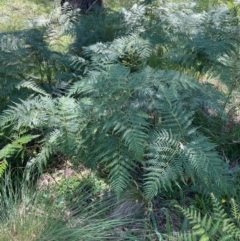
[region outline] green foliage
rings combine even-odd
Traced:
[[[40,152],[28,162],[28,166],[36,164],[40,167],[54,153],[61,151],[71,158],[76,155],[82,158],[85,164],[95,167],[100,163],[104,164],[105,168],[109,173],[109,179],[118,196],[134,176],[134,168],[138,165],[146,165],[145,184],[146,196],[149,200],[157,194],[161,187],[171,186],[171,180],[175,181],[187,174],[193,181],[201,180],[202,185],[209,190],[216,185],[220,188],[224,188],[228,182],[225,176],[223,163],[214,150],[214,146],[205,137],[200,134],[192,124],[193,110],[187,101],[191,101],[195,108],[201,108],[198,103],[194,103],[196,88],[201,95],[201,85],[190,81],[186,76],[178,78],[179,72],[155,71],[148,67],[137,73],[130,73],[129,69],[119,64],[110,66],[108,72],[104,70],[90,72],[87,77],[76,83],[69,93],[82,96],[76,100],[71,97],[64,97],[53,99],[43,96],[24,101],[7,110],[0,121],[0,127],[17,125],[22,128],[42,130],[46,134],[42,141]],[[181,100],[183,104],[177,104],[184,87],[189,94]],[[163,169],[157,169],[158,165],[163,165]],[[174,82],[169,86],[167,85],[170,81]],[[99,97],[101,97],[101,105],[99,105]],[[147,133],[157,133],[155,136]],[[160,76],[165,77],[163,81]]]
[[[20,30],[23,30],[32,25],[30,24],[39,20],[43,20],[48,17],[49,13],[52,11],[53,3],[52,1],[45,0],[41,0],[37,1],[37,0],[32,1],[28,0],[2,0],[0,4],[0,10],[1,14],[0,21],[1,25],[0,28],[0,32],[12,32]]]
[[[183,241],[198,240],[204,241],[202,240],[210,241],[219,240],[224,241],[228,240],[231,241],[236,240],[234,241],[240,240],[239,223],[239,212],[238,207],[234,200],[231,200],[231,209],[232,215],[228,215],[225,211],[221,204],[213,194],[211,196],[213,208],[212,214],[205,214],[203,217],[200,212],[191,208],[184,208],[178,207],[184,215],[189,221],[192,230],[189,232],[182,233],[177,236],[169,237],[169,240]]]
[[[238,103],[239,81],[239,9],[237,3],[220,1],[131,1],[106,1],[105,10],[85,14],[65,4],[62,9],[56,8],[40,27],[32,19],[20,22],[23,30],[7,32],[8,25],[1,27],[0,42],[0,241],[13,240],[77,240],[195,240],[240,240],[239,228],[240,220],[239,199],[228,201],[230,196],[238,198],[239,171],[237,162],[239,157],[239,118],[235,114],[239,112]],[[63,156],[73,164],[72,168],[87,167],[91,174],[66,177],[59,179],[59,175],[48,170],[50,162],[57,169],[61,164],[56,156]],[[29,190],[30,182],[35,182],[35,176],[47,171],[53,182],[42,190]],[[182,224],[181,215],[170,206],[178,201],[181,205],[192,205],[200,210],[177,207],[185,217]],[[138,221],[130,222],[130,217],[145,219],[145,227],[139,226]],[[13,181],[5,174],[11,167]],[[181,226],[181,232],[176,237],[173,232]],[[217,84],[223,86],[224,92],[218,91]],[[38,0],[39,10],[45,0]],[[22,185],[21,178],[30,181]],[[221,197],[225,208],[217,200]],[[132,234],[138,231],[142,232],[136,237]]]
[[[234,1],[232,0],[209,0],[211,1],[207,0],[198,0],[196,5],[196,9],[199,11],[205,10],[206,11],[213,9],[213,8],[223,4],[233,4]]]
[[[66,7],[62,9],[63,14],[44,27],[23,31],[21,39],[19,33],[14,33],[8,42],[8,35],[2,34],[8,44],[0,46],[4,57],[0,57],[0,76],[7,81],[2,88],[7,103],[2,106],[4,110],[0,118],[0,127],[4,132],[4,136],[1,140],[3,158],[17,151],[27,154],[25,158],[26,168],[42,171],[52,156],[57,153],[62,153],[77,164],[81,163],[96,170],[103,168],[108,180],[118,197],[126,190],[132,181],[137,182],[146,200],[151,200],[164,189],[171,190],[175,185],[186,184],[194,184],[204,193],[213,192],[217,195],[234,191],[228,167],[216,151],[216,147],[201,128],[203,123],[207,123],[214,116],[218,121],[225,117],[225,96],[210,85],[197,81],[202,74],[220,74],[220,78],[229,82],[233,81],[233,63],[236,57],[239,40],[236,36],[238,28],[230,11],[225,7],[199,13],[194,12],[194,5],[186,8],[186,4],[177,4],[160,2],[146,5],[135,4],[131,9],[116,12],[109,10],[83,15]],[[47,43],[61,34],[72,35],[75,39],[66,55],[52,50]],[[27,137],[37,137],[16,147],[15,144]],[[10,97],[6,89],[12,85],[11,94],[16,90],[15,86],[21,91]],[[205,113],[203,122],[198,120],[199,113]],[[11,62],[12,54],[18,57],[15,62]],[[10,101],[15,101],[8,108],[4,108]],[[159,47],[162,51],[159,55],[155,53]],[[20,92],[24,95],[18,100]],[[155,61],[154,66],[147,66]],[[62,28],[57,26],[58,20]]]
[[[87,173],[76,175],[66,178],[59,179],[57,183],[53,183],[53,185],[51,188],[54,192],[56,196],[55,199],[59,204],[60,208],[65,207],[63,206],[68,206],[69,209],[73,209],[73,203],[77,204],[74,206],[81,205],[86,205],[86,203],[98,202],[100,197],[104,196],[104,194],[108,189],[107,185],[102,180],[98,178],[93,174]]]
[[[131,69],[131,71],[135,71],[139,70],[145,66],[147,58],[151,55],[152,47],[149,41],[142,39],[138,34],[133,34],[126,37],[117,38],[111,43],[99,43],[89,46],[91,47],[84,48],[84,54],[90,57],[92,61],[92,66],[96,65],[105,68],[107,64],[114,63],[121,63],[125,66]]]
[[[38,137],[38,135],[24,135],[14,140],[9,144],[4,147],[4,148],[0,150],[0,159],[2,159],[6,160],[6,158],[7,158],[14,155],[17,151],[24,149],[24,146],[28,143],[34,139]]]
[[[124,227],[132,225],[132,221],[128,219],[118,218],[113,218],[108,215],[114,205],[110,200],[105,199],[79,206],[75,205],[73,211],[64,206],[58,207],[58,199],[54,199],[56,194],[52,189],[50,195],[34,188],[32,184],[19,182],[16,187],[11,186],[12,180],[6,175],[4,180],[1,178],[0,187],[0,241],[7,241],[21,240],[32,241],[36,241],[57,240],[62,241],[67,240],[72,241],[87,240],[91,241],[96,240],[102,241],[115,239],[116,240],[132,240],[133,236],[128,232],[117,232]],[[83,204],[87,198],[87,194],[81,193],[78,202]],[[74,206],[74,200],[70,203]]]
[[[215,190],[216,186],[224,188],[225,184],[222,183],[222,178],[226,180],[223,173],[219,175],[224,167],[217,153],[214,153],[214,145],[208,142],[204,136],[198,136],[194,135],[187,141],[183,144],[177,135],[173,136],[171,132],[163,131],[161,133],[157,133],[152,145],[151,146],[152,149],[150,153],[151,157],[148,161],[148,165],[147,169],[148,171],[145,185],[147,197],[151,198],[155,196],[161,188],[171,187],[172,183],[168,181],[178,182],[180,176],[183,182],[185,177],[190,177],[193,182],[200,180],[204,176],[203,180],[198,185],[206,188],[205,184],[208,188],[204,190]],[[190,133],[192,130],[189,130]]]
[[[71,50],[74,54],[81,55],[82,47],[91,46],[92,44],[109,42],[119,37],[124,36],[131,32],[128,28],[126,20],[121,12],[117,12],[110,9],[106,9],[103,14],[102,10],[99,12],[97,11],[88,15],[81,16],[72,27],[67,29],[67,32],[75,38],[75,40],[71,46],[70,45]],[[69,17],[67,14],[67,19],[71,18],[71,13]]]
[[[206,73],[216,76],[226,83],[230,87],[233,80],[233,76],[231,72],[234,68],[231,63],[237,60],[239,53],[239,26],[232,23],[236,17],[226,5],[216,7],[206,12],[195,13],[194,5],[191,1],[186,1],[176,4],[164,4],[164,7],[154,8],[150,8],[151,18],[153,18],[154,22],[161,18],[159,25],[150,25],[151,28],[146,30],[147,35],[151,34],[151,41],[157,43],[161,42],[161,46],[166,52],[158,59],[166,63],[167,60],[167,67],[171,66],[178,69],[182,72],[188,71],[187,72],[198,77]]]
[[[0,163],[0,178],[2,176],[7,167],[7,163],[6,159],[2,159]]]
[[[64,70],[57,62],[61,55],[58,53],[51,51],[48,47],[44,37],[44,29],[30,29],[22,32],[18,31],[11,33],[1,33],[0,52],[0,74],[1,82],[0,86],[1,96],[1,102],[0,109],[3,110],[7,105],[13,101],[16,101],[20,98],[24,98],[34,92],[45,94],[54,92],[54,86],[59,80],[57,77],[55,80],[56,71]]]

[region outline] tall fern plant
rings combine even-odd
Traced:
[[[118,196],[129,185],[131,180],[143,180],[143,189],[147,199],[151,199],[160,192],[162,188],[171,188],[172,183],[185,182],[187,177],[207,190],[219,189],[224,190],[228,184],[228,180],[223,162],[208,139],[201,134],[193,124],[194,113],[196,109],[202,108],[202,103],[206,101],[206,93],[204,89],[195,79],[181,74],[175,71],[154,70],[149,67],[145,67],[139,71],[131,73],[131,69],[118,62],[106,64],[104,69],[97,70],[93,60],[95,68],[73,86],[67,96],[54,99],[44,96],[39,96],[22,102],[5,111],[0,120],[0,128],[24,129],[28,133],[36,132],[41,133],[42,138],[35,147],[38,147],[38,153],[32,155],[27,166],[35,164],[39,167],[47,162],[50,156],[59,151],[63,152],[71,158],[80,159],[86,165],[96,169],[100,164],[105,168],[113,188]],[[212,108],[218,109],[219,105],[216,101],[212,102]],[[136,173],[137,167],[142,169],[141,173]],[[34,145],[26,148],[34,149]]]
[[[227,167],[215,150],[215,145],[199,131],[199,127],[194,120],[195,116],[198,111],[210,110],[216,116],[223,114],[223,96],[207,84],[201,84],[193,77],[171,68],[159,69],[154,69],[146,65],[154,50],[153,42],[144,38],[144,29],[138,26],[136,33],[131,35],[119,38],[111,42],[99,43],[86,47],[82,46],[81,54],[82,58],[74,57],[71,65],[77,69],[84,62],[87,66],[83,75],[79,70],[75,83],[60,96],[52,96],[38,89],[39,94],[21,101],[6,109],[0,118],[0,127],[8,141],[7,145],[1,151],[1,159],[8,160],[17,149],[15,143],[19,144],[21,149],[28,157],[27,167],[36,167],[41,171],[51,156],[58,152],[63,153],[77,163],[82,162],[87,166],[96,169],[104,168],[110,183],[118,196],[133,182],[137,183],[145,195],[146,200],[150,200],[164,189],[171,189],[173,185],[178,185],[184,183],[195,183],[204,192],[212,192],[219,193],[228,192],[231,181],[227,172]],[[172,38],[168,46],[177,47]],[[31,84],[25,83],[25,87],[33,88]]]
[[[94,96],[90,119],[91,121],[88,134],[88,148],[80,155],[85,157],[86,164],[97,165],[102,162],[109,174],[113,187],[118,194],[128,186],[130,179],[144,179],[143,188],[147,199],[153,198],[163,188],[171,188],[172,183],[185,180],[187,176],[197,183],[201,180],[202,188],[213,189],[217,186],[223,188],[228,181],[224,173],[224,164],[214,150],[214,145],[209,142],[207,138],[202,135],[193,124],[194,112],[202,107],[206,100],[206,90],[194,79],[174,71],[156,71],[148,67],[133,73],[127,68],[120,64],[113,64],[106,70],[90,72],[89,76],[76,83],[69,94],[76,96]],[[142,169],[142,175],[138,176],[134,171],[139,165]],[[221,107],[216,103],[209,100],[217,110]]]

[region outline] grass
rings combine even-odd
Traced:
[[[27,0],[3,0],[0,4],[0,32],[6,32],[26,29],[28,26],[27,27],[28,22],[27,21],[35,18],[38,17],[46,18],[53,9],[53,2],[44,0],[40,1],[40,0],[33,1]]]
[[[7,175],[1,180],[0,187],[0,241],[85,241],[124,240],[139,240],[133,238],[130,227],[139,228],[138,221],[133,222],[126,217],[118,218],[114,218],[111,214],[116,202],[111,197],[107,198],[99,199],[93,202],[89,201],[88,194],[81,193],[78,198],[77,202],[72,201],[73,209],[70,209],[69,206],[59,205],[57,196],[62,194],[54,192],[52,188],[50,192],[45,192],[35,189],[27,182],[23,182],[15,187],[13,186],[9,175]]]
[[[37,0],[33,1],[29,0],[2,0],[0,3],[0,32],[8,32],[12,31],[21,30],[28,28],[28,21],[32,19],[39,18],[48,18],[50,14],[54,8],[54,1],[42,0]],[[124,1],[116,0],[107,0],[103,2],[105,2],[105,6],[116,10],[125,7],[131,7],[137,1],[131,0],[122,0]],[[56,6],[60,7],[60,1],[57,1],[58,5]]]
[[[124,7],[124,8],[128,8],[132,6],[136,3],[139,3],[143,1],[140,0],[105,0],[104,2],[105,6],[113,9],[118,10]]]

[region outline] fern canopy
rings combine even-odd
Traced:
[[[18,63],[22,61],[26,72],[22,73],[20,68],[13,72],[12,62],[7,63],[1,55],[0,77],[17,79],[14,88],[32,92],[20,99],[13,98],[14,102],[4,110],[0,118],[0,128],[5,133],[1,137],[0,159],[6,160],[17,152],[27,152],[27,168],[37,167],[41,172],[53,155],[60,152],[77,164],[81,163],[92,168],[105,170],[113,189],[118,196],[133,182],[137,181],[147,200],[151,200],[164,189],[171,189],[180,182],[198,185],[203,192],[228,192],[231,184],[228,168],[216,151],[216,147],[207,136],[203,134],[196,118],[198,113],[205,113],[207,121],[214,117],[221,119],[225,114],[224,105],[227,99],[210,85],[199,81],[200,76],[205,73],[218,74],[224,80],[223,70],[228,69],[229,73],[228,82],[233,79],[233,69],[230,63],[234,62],[239,41],[236,37],[237,29],[234,18],[227,8],[220,7],[217,11],[213,10],[202,13],[195,13],[194,6],[186,8],[185,4],[163,4],[135,5],[129,10],[124,9],[119,14],[109,11],[82,16],[69,9],[63,9],[63,13],[56,22],[51,22],[41,30],[35,29],[24,32],[22,41],[17,42],[16,49],[10,43],[10,51],[4,44],[9,42],[6,34],[1,43],[1,52],[6,57],[11,53],[20,55]],[[59,21],[63,28],[62,33],[70,35],[75,38],[67,53],[61,53],[51,50],[52,29]],[[30,58],[34,62],[34,67],[28,63]],[[4,66],[8,66],[7,72],[4,72]],[[206,217],[202,225],[208,222]]]

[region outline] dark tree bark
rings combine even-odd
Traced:
[[[74,8],[79,8],[84,11],[88,11],[93,9],[93,8],[97,6],[97,7],[101,7],[105,6],[103,4],[103,0],[61,0],[61,5],[62,7],[64,3],[67,2]]]

